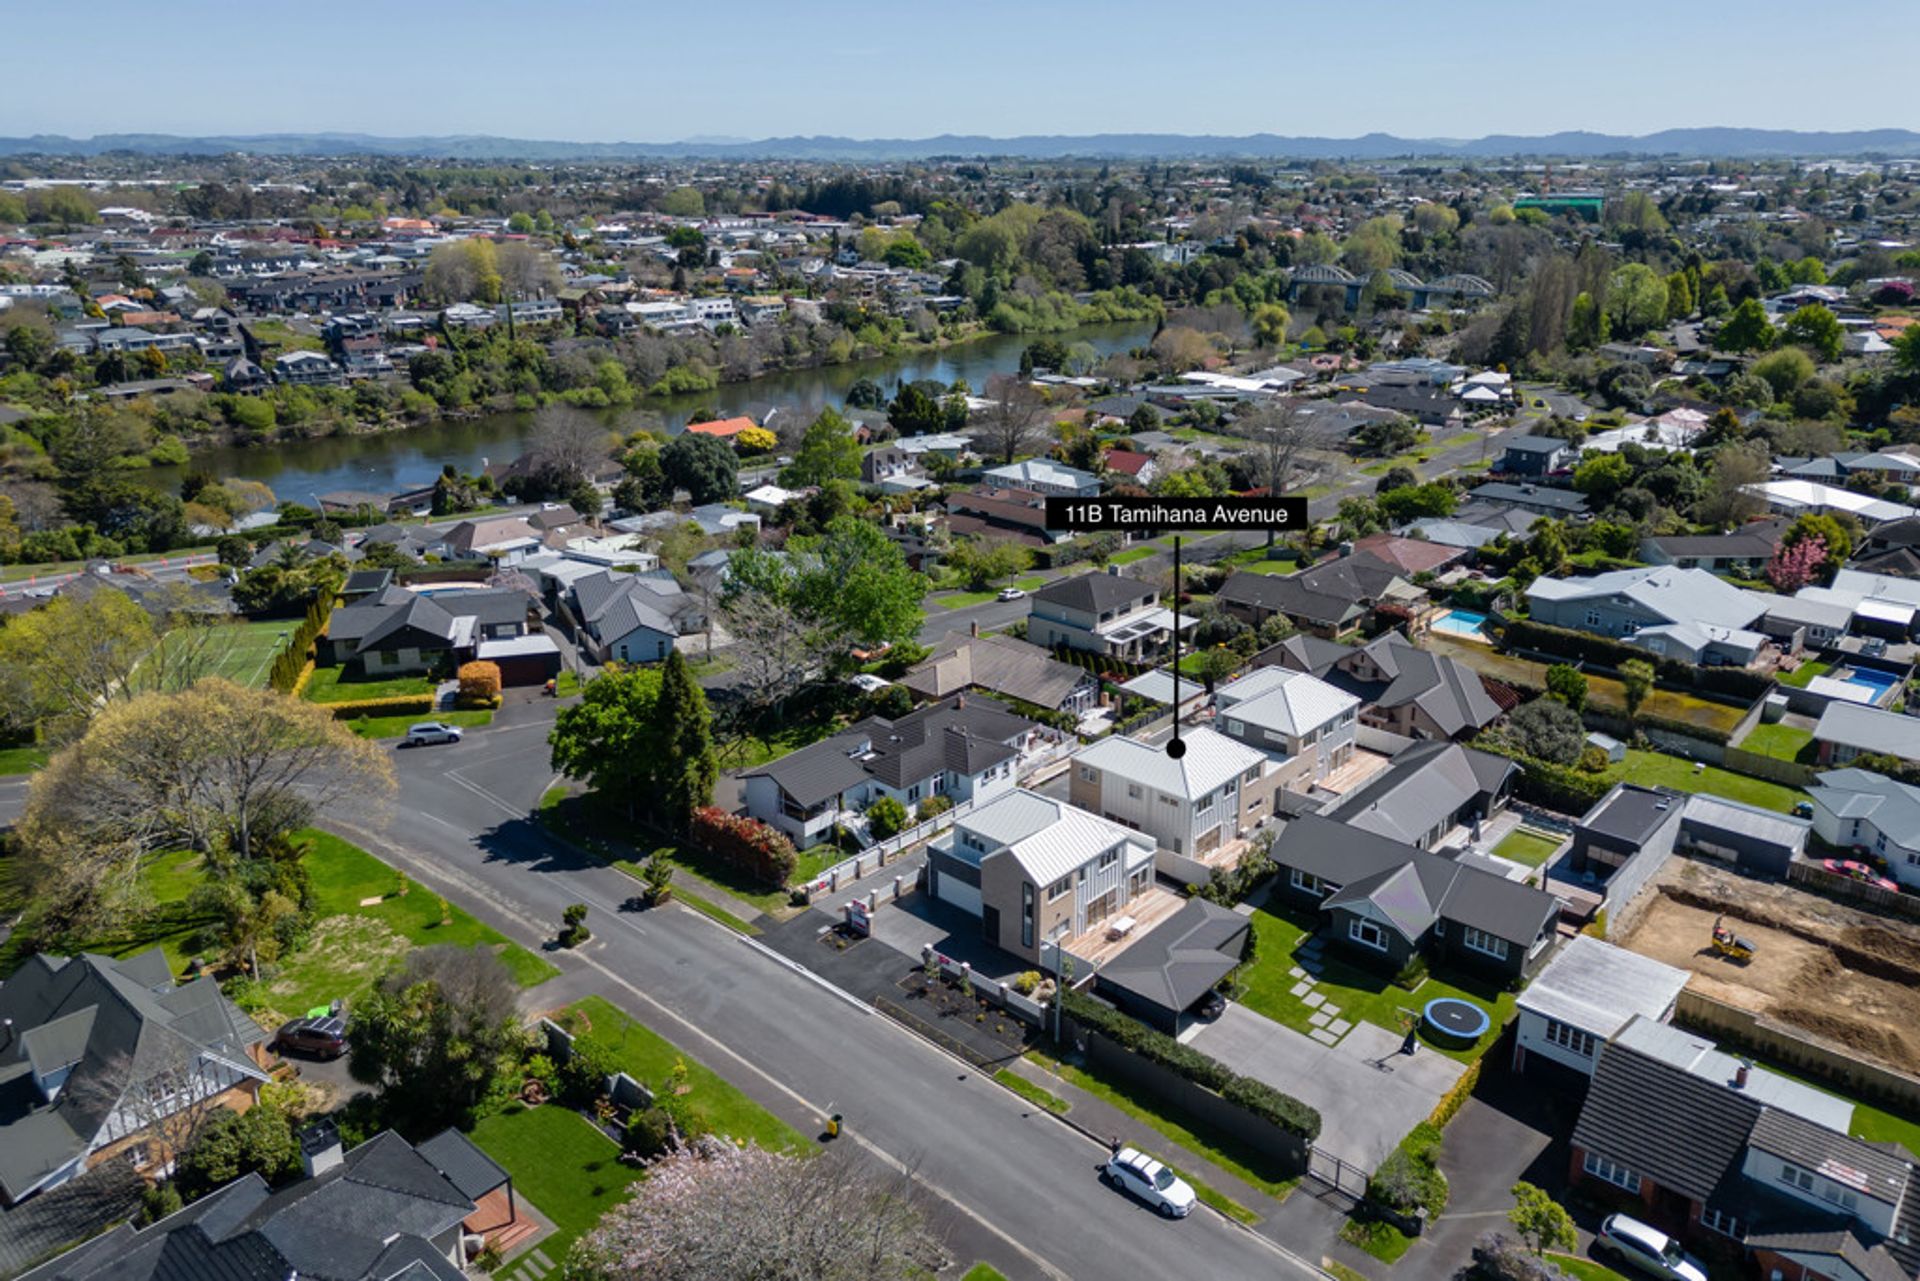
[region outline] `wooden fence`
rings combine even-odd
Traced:
[[[1823,894],[1856,902],[1867,908],[1920,920],[1920,897],[1898,890],[1888,890],[1841,874],[1828,871],[1816,861],[1797,859],[1788,865],[1787,879]]]
[[[1702,993],[1690,987],[1679,992],[1673,1022],[1711,1036],[1725,1046],[1745,1050],[1846,1095],[1911,1116],[1920,1114],[1920,1079],[1859,1059],[1854,1053]]]

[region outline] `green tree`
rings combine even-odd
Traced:
[[[623,799],[629,818],[636,814],[636,801],[643,798],[651,805],[656,799],[661,766],[658,737],[662,673],[650,669],[614,667],[586,685],[579,703],[560,709],[549,737],[552,768],[570,778],[584,780],[604,799]]]
[[[535,223],[531,216],[523,211],[517,211],[508,220],[507,228],[511,233],[524,235],[532,233],[535,229]]]
[[[659,208],[662,213],[675,217],[694,218],[705,216],[706,208],[704,197],[699,190],[690,186],[681,186],[670,191],[660,198]]]
[[[1023,571],[1031,563],[1032,553],[1028,548],[1007,538],[962,537],[955,540],[945,559],[948,567],[961,575],[971,590],[985,590],[994,583]]]
[[[888,421],[901,436],[935,433],[943,430],[947,424],[945,411],[936,398],[917,382],[902,385],[888,409]]]
[[[850,516],[834,519],[818,538],[795,540],[805,564],[796,581],[796,603],[815,617],[832,620],[853,642],[869,646],[914,640],[925,618],[921,605],[927,581],[908,567],[902,549],[873,523]]]
[[[1651,268],[1641,263],[1628,263],[1615,271],[1608,284],[1606,307],[1614,332],[1624,337],[1637,337],[1666,320],[1669,299],[1666,281]]]
[[[1567,664],[1553,664],[1547,669],[1546,682],[1548,693],[1576,713],[1581,712],[1586,705],[1588,693],[1588,679],[1574,666]]]
[[[300,1170],[300,1148],[289,1117],[280,1107],[260,1102],[244,1112],[223,1111],[210,1121],[178,1163],[175,1177],[185,1198],[196,1199],[248,1173],[257,1173],[272,1186],[288,1180]]]
[[[1903,373],[1911,376],[1920,375],[1920,323],[1906,327],[1892,343],[1894,361],[1897,368]]]
[[[409,1125],[425,1133],[449,1125],[466,1128],[503,1069],[515,1062],[528,1043],[520,1025],[512,976],[490,948],[443,945],[413,951],[352,1009],[349,1070],[357,1081],[379,1087],[391,1115],[407,1117]]]
[[[0,632],[0,721],[17,732],[39,726],[58,735],[78,731],[109,700],[131,697],[135,690],[131,678],[136,666],[154,649],[157,633],[152,617],[123,592],[109,589],[84,597],[60,596],[11,620]]]
[[[1620,664],[1619,673],[1627,706],[1629,719],[1636,717],[1638,710],[1654,687],[1654,670],[1650,662],[1640,659],[1630,659]]]
[[[1403,487],[1379,494],[1375,500],[1378,510],[1389,524],[1398,525],[1414,520],[1443,517],[1452,513],[1458,501],[1457,494],[1447,485],[1435,482]]]
[[[884,840],[905,829],[909,817],[903,804],[893,797],[883,796],[872,803],[865,812],[871,836],[876,840]]]
[[[1788,399],[1795,390],[1815,374],[1814,362],[1807,352],[1797,347],[1785,347],[1770,353],[1754,362],[1750,372],[1768,383],[1773,391],[1776,400]]]
[[[1574,1223],[1568,1212],[1539,1187],[1523,1181],[1514,1185],[1511,1191],[1516,1203],[1508,1216],[1515,1229],[1537,1256],[1549,1251],[1569,1251],[1576,1248],[1578,1239]]]
[[[1757,299],[1749,298],[1739,304],[1718,331],[1714,344],[1719,349],[1730,352],[1770,351],[1779,336],[1768,319],[1765,309]]]
[[[1843,345],[1843,331],[1834,313],[1817,303],[1798,308],[1781,326],[1782,341],[1809,349],[1821,362],[1832,362],[1839,358]]]
[[[687,432],[676,437],[658,451],[662,478],[667,486],[686,489],[695,504],[709,503],[735,497],[738,491],[736,456],[724,441],[706,434]]]
[[[1597,304],[1591,293],[1581,292],[1574,299],[1567,328],[1566,343],[1569,350],[1575,352],[1592,350],[1609,341],[1611,332],[1610,322],[1604,309]]]
[[[1601,505],[1633,481],[1633,468],[1619,453],[1601,453],[1582,461],[1573,472],[1572,484],[1576,490],[1593,498]]]
[[[670,652],[661,672],[659,688],[653,711],[653,736],[661,779],[656,791],[658,808],[671,831],[686,831],[695,809],[710,805],[719,771],[718,758],[711,727],[712,716],[704,693],[692,674],[677,647]]]
[[[1285,343],[1291,317],[1286,307],[1277,303],[1263,303],[1256,306],[1249,315],[1249,322],[1257,341],[1265,346],[1276,347]]]
[[[857,480],[860,475],[862,451],[851,422],[831,408],[824,410],[806,429],[794,454],[794,462],[781,473],[781,484],[793,487],[820,485],[832,479]]]
[[[1853,539],[1846,526],[1830,514],[1808,513],[1797,517],[1781,537],[1782,547],[1791,547],[1810,538],[1821,538],[1826,550],[1828,560],[1835,563],[1844,562],[1850,555],[1853,548]]]
[[[1667,319],[1672,320],[1682,320],[1692,315],[1696,308],[1692,278],[1684,271],[1677,271],[1667,277],[1668,299]]]

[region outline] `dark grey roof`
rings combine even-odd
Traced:
[[[891,721],[871,716],[840,733],[741,775],[772,777],[797,804],[809,806],[829,800],[871,778],[899,791],[946,771],[971,775],[1016,757],[1017,749],[1008,743],[1038,726],[991,699],[958,695]]]
[[[1913,1281],[1909,1270],[1893,1257],[1886,1243],[1867,1244],[1860,1235],[1861,1229],[1841,1215],[1827,1215],[1823,1226],[1810,1228],[1799,1224],[1781,1226],[1764,1219],[1748,1220],[1762,1225],[1746,1237],[1748,1249],[1762,1249],[1788,1257],[1812,1271],[1836,1281]]]
[[[1396,631],[1387,633],[1364,646],[1367,657],[1391,678],[1383,685],[1354,681],[1349,691],[1380,707],[1390,709],[1409,704],[1419,707],[1448,737],[1489,725],[1502,714],[1499,706],[1488,693],[1478,673],[1459,660],[1418,648]]]
[[[1615,1161],[1667,1188],[1706,1203],[1741,1156],[1763,1107],[1757,1099],[1615,1042],[1602,1047],[1573,1138],[1575,1145]]]
[[[525,592],[509,589],[494,589],[482,591],[460,591],[433,597],[434,602],[452,617],[474,617],[482,626],[526,622],[530,599]]]
[[[477,1202],[484,1195],[507,1182],[509,1173],[456,1129],[449,1128],[418,1145],[416,1150],[465,1196]]]
[[[1519,767],[1508,759],[1442,740],[1416,743],[1396,754],[1388,768],[1340,798],[1326,813],[1338,821],[1411,844],[1446,815],[1453,813],[1477,796],[1492,796]]]
[[[1783,517],[1752,522],[1730,533],[1709,535],[1681,535],[1652,537],[1648,541],[1669,556],[1675,558],[1743,557],[1763,559],[1772,555],[1777,548],[1788,523]]]
[[[392,583],[393,573],[392,569],[362,569],[350,573],[345,580],[341,590],[345,593],[353,594],[374,593],[386,588]]]
[[[771,777],[796,804],[808,807],[827,801],[863,783],[868,778],[867,771],[852,756],[866,744],[864,734],[843,732],[742,773],[742,778]]]
[[[1249,919],[1204,899],[1194,898],[1099,971],[1100,982],[1128,993],[1175,1013],[1190,1007],[1238,965]]]
[[[1112,573],[1091,572],[1054,581],[1034,592],[1034,598],[1068,608],[1097,614],[1105,611],[1129,607],[1153,593],[1153,589],[1140,581]]]
[[[1354,597],[1318,590],[1297,575],[1282,576],[1236,571],[1217,590],[1216,599],[1224,603],[1264,609],[1317,625],[1340,626],[1358,617],[1365,609]]]
[[[1080,669],[1054,659],[1041,647],[1000,635],[971,636],[950,634],[928,657],[900,678],[900,683],[921,696],[942,697],[975,686],[1047,708],[1057,708],[1088,676]]]
[[[1648,841],[1662,826],[1678,819],[1685,798],[1679,793],[1663,788],[1651,788],[1629,783],[1618,783],[1579,820],[1579,828],[1637,849]]]
[[[1563,438],[1527,435],[1505,437],[1500,442],[1506,451],[1527,454],[1550,455],[1572,449],[1570,442]]]
[[[1546,507],[1569,514],[1583,514],[1589,509],[1585,496],[1573,491],[1533,485],[1517,485],[1492,481],[1470,491],[1470,497],[1476,501],[1510,503],[1515,505]]]
[[[1751,1146],[1813,1170],[1877,1200],[1891,1204],[1898,1202],[1912,1172],[1911,1159],[1817,1124],[1783,1109],[1767,1107],[1753,1127],[1749,1141]]]
[[[1317,677],[1323,677],[1341,661],[1352,657],[1355,649],[1308,633],[1297,633],[1255,657],[1254,667],[1276,665],[1306,672]]]

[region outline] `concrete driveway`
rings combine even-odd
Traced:
[[[1324,1124],[1316,1146],[1371,1173],[1417,1123],[1425,1120],[1466,1068],[1460,1062],[1423,1048],[1410,1057],[1400,1054],[1401,1036],[1370,1024],[1359,1023],[1334,1046],[1326,1046],[1233,1002],[1220,1018],[1190,1035],[1189,1043],[1242,1075],[1256,1078],[1319,1109]]]

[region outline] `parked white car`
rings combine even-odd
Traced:
[[[869,673],[859,673],[847,678],[848,683],[863,692],[873,693],[887,688],[891,683],[883,678]]]
[[[997,600],[1004,602],[1014,601],[1025,598],[1027,594],[1025,590],[1010,586],[1000,590],[997,595]]]
[[[1623,1214],[1613,1214],[1603,1221],[1595,1243],[1596,1253],[1606,1253],[1642,1272],[1665,1281],[1707,1281],[1706,1269],[1699,1260],[1685,1253],[1677,1241],[1659,1230]]]
[[[462,740],[462,730],[458,727],[439,722],[421,722],[409,727],[404,742],[406,746],[416,746],[443,743],[456,743]]]
[[[1134,1148],[1125,1147],[1111,1157],[1102,1170],[1102,1180],[1150,1206],[1166,1218],[1184,1218],[1193,1211],[1197,1199],[1193,1189],[1166,1165]]]

